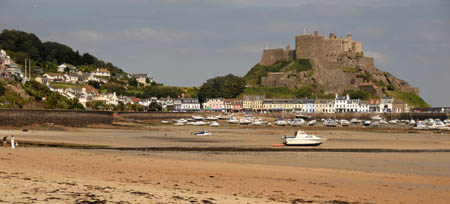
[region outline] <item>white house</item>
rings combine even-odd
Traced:
[[[348,94],[345,96],[338,96],[336,93],[335,102],[335,112],[338,113],[357,112],[358,112],[359,104],[359,99],[350,99],[350,98]]]
[[[96,68],[98,69],[94,72],[92,72],[92,75],[95,76],[105,77],[109,77],[111,76],[109,71],[107,69],[101,68]]]
[[[42,76],[46,77],[49,81],[64,81],[64,75],[59,73],[47,73]]]
[[[74,84],[78,82],[79,78],[80,77],[76,74],[64,74],[64,80],[66,83],[70,83]]]
[[[57,71],[63,73],[66,69],[67,67],[69,70],[69,72],[76,72],[77,70],[74,66],[69,64],[64,63],[60,65],[59,65],[57,69]]]
[[[380,107],[380,111],[384,113],[389,113],[393,111],[393,98],[391,97],[383,97],[381,100]]]
[[[370,108],[369,103],[368,101],[360,101],[358,108],[358,112],[363,113],[368,113],[370,112]]]

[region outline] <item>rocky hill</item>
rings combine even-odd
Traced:
[[[313,87],[314,92],[318,95],[342,94],[344,91],[353,90],[357,90],[365,92],[374,97],[401,95],[392,93],[406,93],[420,99],[419,94],[419,89],[412,86],[405,81],[397,78],[391,74],[376,68],[374,64],[374,58],[365,56],[362,50],[362,42],[353,41],[351,34],[343,38],[337,37],[332,33],[327,36],[320,36],[316,30],[312,35],[297,35],[295,49],[291,49],[288,44],[285,49],[267,49],[263,51],[261,61],[250,70],[244,77],[250,87],[285,87],[291,89],[299,89],[306,86]],[[413,101],[410,99],[401,98],[406,102]],[[422,105],[426,105],[425,101]]]

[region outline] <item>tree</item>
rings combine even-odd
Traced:
[[[347,95],[348,94],[351,99],[352,99],[369,100],[371,96],[370,95],[369,93],[361,90],[346,90],[342,93],[345,95]]]
[[[314,88],[312,86],[308,85],[306,86],[304,86],[297,90],[295,94],[297,98],[312,98],[314,93]]]
[[[207,98],[215,98],[219,97],[228,98],[234,98],[241,94],[245,88],[245,80],[241,77],[236,76],[231,74],[227,74],[229,75],[214,78],[207,80],[200,88],[198,92],[198,97],[200,102],[205,102]]]
[[[135,80],[137,79],[133,77],[131,78],[130,78],[128,83],[129,83],[130,86],[132,86],[136,87],[138,84],[137,80]]]

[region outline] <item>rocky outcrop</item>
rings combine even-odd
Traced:
[[[362,50],[362,43],[353,41],[352,35],[348,35],[344,38],[339,38],[332,33],[328,36],[320,36],[317,31],[312,35],[300,35],[296,36],[296,43],[295,50],[290,50],[288,45],[285,50],[281,49],[264,50],[260,64],[266,66],[270,66],[280,60],[291,61],[302,59],[309,59],[312,64],[312,71],[305,71],[299,72],[289,69],[289,64],[279,72],[275,73],[269,73],[261,78],[261,85],[272,87],[287,87],[293,89],[301,87],[305,85],[312,85],[327,94],[340,94],[345,90],[361,89],[381,96],[384,89],[396,90],[406,92],[412,91],[419,95],[419,89],[411,86],[405,81],[399,79],[387,72],[382,71],[376,68],[374,64],[374,58],[365,56]]]

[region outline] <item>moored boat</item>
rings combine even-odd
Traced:
[[[294,145],[301,146],[317,146],[321,144],[328,139],[324,138],[323,138],[313,135],[309,135],[304,132],[305,131],[297,130],[293,136],[283,136],[281,139],[283,144],[287,146],[291,145],[294,146]]]

